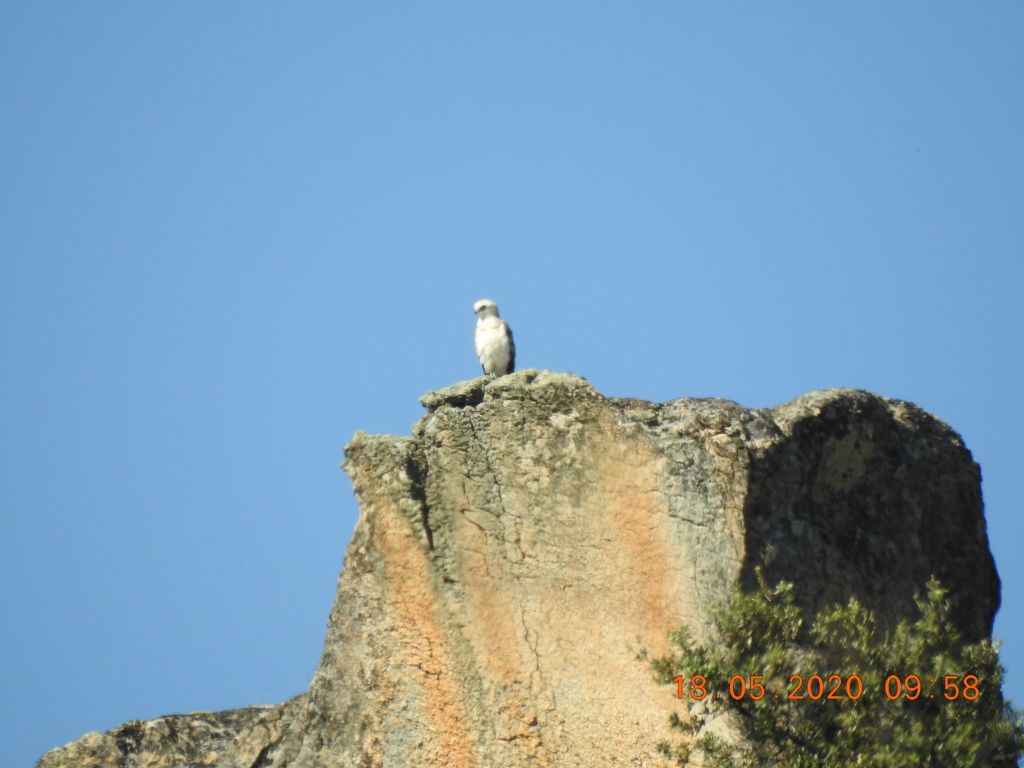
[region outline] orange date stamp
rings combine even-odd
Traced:
[[[815,674],[805,677],[795,674],[790,677],[788,690],[783,694],[770,694],[762,682],[762,675],[733,675],[725,690],[715,691],[709,685],[705,676],[697,674],[689,678],[689,698],[694,700],[730,698],[737,701],[747,699],[758,701],[767,698],[787,700],[857,700],[864,694],[864,684],[858,675],[841,676],[835,674],[824,677]],[[927,678],[927,686],[918,675],[899,676],[894,674],[885,679],[883,690],[887,698],[894,701],[901,698],[913,700],[923,696],[929,698],[941,697],[951,701],[961,698],[972,701],[980,696],[980,679],[975,675],[946,675],[939,678]],[[687,698],[687,678],[681,675],[672,679],[677,686],[677,699]]]

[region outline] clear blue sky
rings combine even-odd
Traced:
[[[606,395],[662,399],[718,395],[755,408],[776,405],[815,388],[850,386],[916,402],[960,430],[983,468],[989,535],[1003,581],[1003,606],[996,625],[1015,703],[1024,705],[1024,560],[1021,556],[1024,232],[1024,5],[1018,2],[549,3],[97,2],[5,2],[0,9],[0,503],[5,525],[0,542],[0,735],[8,765],[30,765],[48,748],[134,718],[281,701],[305,689],[319,659],[328,611],[357,508],[339,462],[355,430],[404,434],[421,414],[420,394],[479,374],[471,343],[475,299],[494,298],[516,332],[519,365],[581,374]]]

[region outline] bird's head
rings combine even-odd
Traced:
[[[484,299],[476,302],[474,306],[474,311],[478,318],[482,320],[491,317],[498,317],[498,308],[494,301]]]

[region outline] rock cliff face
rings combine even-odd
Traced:
[[[427,412],[410,437],[355,435],[344,461],[362,508],[329,621],[324,656],[308,691],[281,705],[132,722],[105,734],[93,733],[43,757],[40,766],[402,767],[407,766],[661,766],[655,750],[677,701],[635,657],[639,647],[662,653],[668,631],[684,621],[706,634],[735,582],[751,584],[755,567],[762,564],[770,581],[790,579],[807,610],[854,595],[889,623],[911,614],[913,596],[933,573],[951,590],[955,621],[968,639],[988,637],[999,599],[999,583],[987,543],[978,468],[955,431],[913,405],[853,390],[816,391],[775,409],[749,410],[723,400],[678,400],[663,404],[604,398],[580,377],[527,370],[494,380],[475,379],[423,397]]]

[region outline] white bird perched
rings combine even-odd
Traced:
[[[510,373],[514,370],[515,354],[515,347],[512,333],[507,323],[499,317],[497,304],[487,299],[475,302],[474,311],[478,318],[475,329],[475,348],[485,374],[500,376]]]

